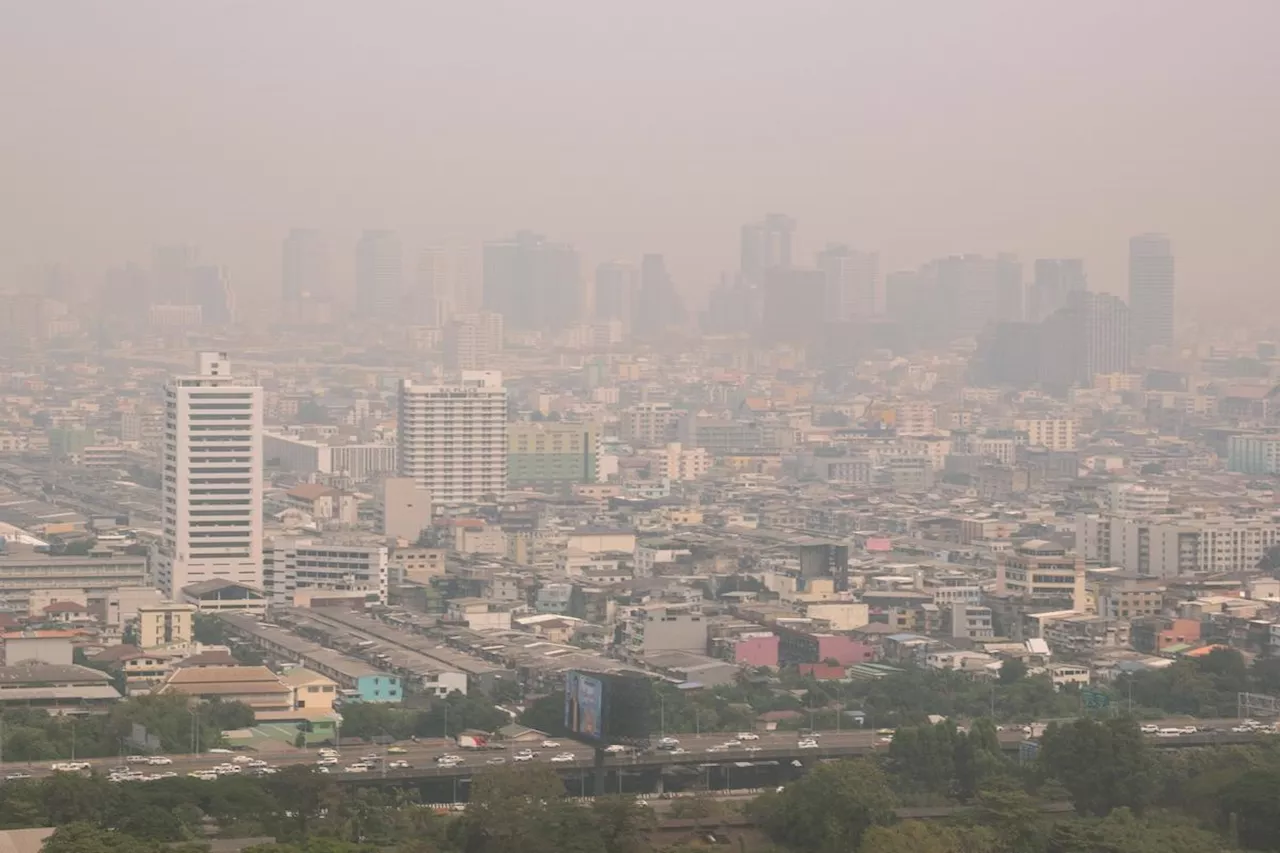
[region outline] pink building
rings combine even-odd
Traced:
[[[733,644],[733,659],[735,663],[756,667],[777,667],[779,654],[779,639],[776,634],[765,632],[758,632],[742,635],[736,638]]]

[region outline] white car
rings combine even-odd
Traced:
[[[734,739],[727,741],[722,745],[726,748],[738,748],[742,746],[742,741]]]
[[[675,748],[679,746],[679,740],[673,737],[663,737],[658,740],[656,745],[658,749],[662,750]]]
[[[333,766],[339,764],[338,758],[326,756],[318,759],[316,763],[318,766],[323,767]]]
[[[330,767],[326,766],[320,766],[316,768],[316,772],[326,774],[332,773]]]
[[[411,764],[405,760],[394,760],[388,763],[388,769],[411,769]]]
[[[566,752],[555,755],[549,760],[553,763],[562,763],[575,761],[576,759],[575,754]]]
[[[8,781],[14,781],[28,779],[32,778],[32,774],[22,771],[16,771],[6,775],[4,778]]]
[[[801,749],[812,749],[819,748],[819,745],[817,741],[812,739],[806,739],[798,741],[797,747]]]
[[[605,748],[605,753],[616,754],[627,752],[627,747],[619,744],[614,744]]]
[[[560,743],[556,741],[552,740],[545,740],[541,743],[541,747],[545,749],[554,749],[560,747]]]
[[[672,755],[677,755],[688,754],[688,750],[678,746],[668,751]]]
[[[760,735],[750,732],[739,732],[736,737],[740,741],[756,741],[760,740]]]
[[[256,769],[265,768],[269,766],[268,762],[258,759],[253,759],[248,762],[247,766]]]
[[[705,751],[709,753],[713,753],[725,752],[728,748],[723,745],[713,745],[715,746],[707,747]]]
[[[165,756],[157,756],[149,759],[148,764],[154,766],[163,766],[172,765],[174,761],[170,758]]]
[[[126,764],[139,764],[150,763],[151,759],[149,756],[137,755],[130,755],[125,758]]]
[[[351,773],[369,773],[370,767],[367,763],[358,762],[347,766],[344,768],[344,772]]]
[[[513,756],[513,760],[517,762],[528,762],[534,760],[536,754],[526,751],[524,752],[520,752]]]
[[[745,751],[749,753],[754,753],[762,751],[761,747],[753,745],[745,747]]]
[[[253,760],[250,756],[244,755],[237,755],[231,760],[236,764],[250,764]]]
[[[213,781],[218,778],[218,774],[212,771],[204,770],[197,771],[189,772],[188,776],[203,781]]]
[[[487,760],[486,764],[493,765],[501,765],[506,763],[506,759],[502,757],[495,757]]]

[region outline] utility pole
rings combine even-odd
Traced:
[[[665,737],[665,698],[659,693],[660,711],[660,737]]]

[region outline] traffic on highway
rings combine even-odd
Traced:
[[[438,739],[433,741],[407,742],[374,748],[299,750],[283,747],[278,752],[240,753],[218,748],[196,755],[146,756],[0,765],[0,778],[11,781],[42,777],[57,772],[98,772],[117,782],[151,781],[183,775],[208,780],[230,775],[271,775],[290,765],[310,765],[319,773],[344,775],[401,773],[396,771],[472,769],[539,762],[563,766],[590,766],[594,760],[594,747],[579,742],[551,740],[491,742],[481,747],[462,748],[451,740]],[[617,745],[606,748],[606,760],[612,764],[661,760],[750,761],[761,753],[774,754],[822,750],[821,754],[886,749],[892,742],[894,730],[880,730],[777,732],[747,732],[657,736],[645,752]],[[1275,732],[1275,727],[1249,720],[1201,720],[1192,725],[1186,720],[1160,720],[1143,724],[1142,733],[1156,740],[1203,738],[1217,734],[1256,735]],[[1003,743],[1014,744],[1043,733],[1043,723],[999,728],[997,736]]]

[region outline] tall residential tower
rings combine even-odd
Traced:
[[[1131,340],[1134,353],[1141,354],[1154,346],[1168,346],[1173,342],[1175,302],[1175,265],[1169,239],[1165,235],[1148,233],[1136,236],[1130,239],[1129,266],[1129,308],[1132,326]]]
[[[175,376],[165,390],[165,419],[163,473],[163,529],[155,560],[157,585],[171,598],[178,601],[184,586],[204,580],[228,580],[262,587],[263,456],[262,452],[263,388],[234,378],[226,352],[201,352],[195,374]]]
[[[433,505],[473,503],[502,497],[506,490],[507,472],[506,452],[507,398],[500,371],[463,371],[460,383],[445,385],[417,385],[405,379],[400,388],[398,433],[400,477],[411,478],[417,487],[428,490]]]

